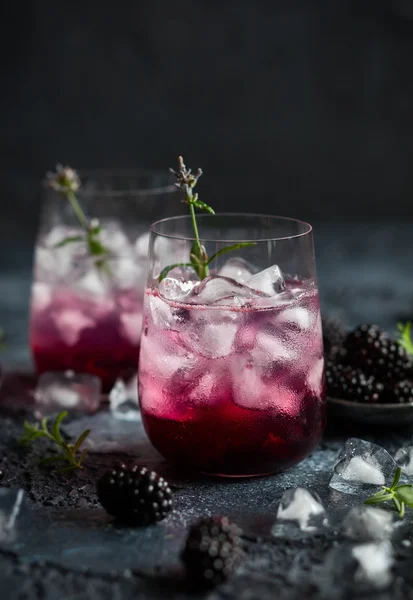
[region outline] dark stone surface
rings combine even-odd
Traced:
[[[98,454],[89,455],[85,470],[70,476],[60,476],[38,468],[39,452],[46,450],[41,443],[26,452],[15,444],[22,424],[17,412],[13,418],[0,416],[0,469],[6,474],[0,485],[24,488],[30,504],[32,519],[30,525],[18,524],[15,540],[0,543],[1,597],[8,600],[115,599],[144,598],[156,600],[162,598],[186,599],[194,596],[185,584],[179,554],[189,524],[199,516],[214,513],[228,514],[244,528],[247,554],[241,569],[231,581],[203,596],[211,600],[230,599],[252,600],[310,598],[325,600],[355,599],[371,595],[380,600],[413,599],[413,551],[399,541],[404,538],[412,541],[410,517],[394,543],[396,558],[393,588],[384,592],[365,593],[349,586],[349,576],[329,575],[325,565],[331,550],[337,546],[345,554],[347,546],[336,527],[322,535],[276,540],[269,535],[283,489],[299,485],[317,491],[329,508],[333,522],[338,524],[343,513],[360,499],[333,492],[327,486],[334,457],[346,439],[353,436],[376,440],[392,452],[403,444],[412,443],[412,431],[364,430],[353,426],[339,431],[331,425],[318,451],[288,473],[266,478],[230,481],[214,480],[179,471],[163,461],[150,446],[138,424],[134,434],[129,425],[122,425],[129,445],[126,460],[131,460],[130,453],[159,471],[169,480],[174,489],[175,511],[158,526],[137,529],[121,527],[113,523],[98,504],[95,492],[95,481],[99,474],[121,456]],[[411,223],[375,224],[328,224],[316,227],[315,234],[323,311],[342,316],[349,325],[372,320],[392,330],[398,318],[413,313],[413,286],[411,274]],[[3,364],[26,369],[29,363],[26,335],[30,272],[31,249],[15,246],[14,258],[0,274],[1,283],[6,292],[0,299],[0,323],[9,334],[9,348],[3,356]],[[74,433],[74,421],[65,430]],[[98,431],[102,423],[95,421]]]

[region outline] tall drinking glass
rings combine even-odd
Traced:
[[[193,239],[192,225],[188,216],[157,221],[151,228],[148,283],[145,293],[143,330],[139,367],[140,402],[143,420],[149,439],[164,457],[211,474],[226,476],[249,476],[266,474],[283,470],[302,460],[318,443],[325,424],[323,347],[314,251],[311,225],[299,221],[269,216],[224,214],[197,216],[200,235],[210,257],[219,253],[210,265],[210,275],[201,282],[190,266],[175,266],[160,283],[160,271],[172,263],[187,263]],[[230,253],[221,252],[228,246],[241,241],[255,244]],[[166,247],[169,253],[160,253],[158,249]]]
[[[84,240],[61,244],[67,238],[76,238],[82,231],[67,199],[47,189],[41,217],[41,222],[35,250],[34,273],[31,302],[30,341],[32,353],[38,372],[70,370],[95,374],[102,378],[104,389],[108,390],[118,377],[136,368],[141,335],[142,309],[147,267],[149,224],[160,215],[166,216],[176,211],[177,202],[173,178],[167,174],[150,171],[97,171],[79,173],[83,184],[76,195],[87,217],[98,219],[102,228],[100,240],[109,252],[108,269],[99,269],[88,252]]]

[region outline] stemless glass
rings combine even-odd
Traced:
[[[150,223],[157,217],[175,213],[179,205],[172,175],[154,171],[105,171],[97,170],[80,173],[82,186],[76,195],[87,217],[98,219],[102,228],[100,239],[109,252],[108,271],[97,268],[95,262],[88,253],[84,241],[74,242],[59,246],[60,242],[69,236],[79,235],[82,231],[67,199],[51,190],[46,191],[35,253],[29,337],[32,353],[38,372],[69,370],[92,373],[102,379],[104,390],[108,390],[118,377],[137,368],[141,331],[143,296],[145,286]]]
[[[191,267],[174,267],[159,284],[160,271],[172,263],[186,263],[194,240],[190,217],[179,217],[155,222],[151,228],[149,272],[144,304],[144,318],[139,367],[140,402],[144,426],[151,442],[164,457],[210,474],[225,476],[256,476],[283,470],[302,460],[319,442],[325,423],[323,346],[312,232],[311,226],[301,221],[270,216],[222,214],[197,216],[201,240],[210,257],[233,243],[250,241],[255,244],[229,253],[221,253],[210,263],[210,275],[200,283]],[[159,247],[168,251],[160,254]]]

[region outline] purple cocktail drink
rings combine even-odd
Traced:
[[[181,284],[181,291],[177,280],[165,279],[158,288],[147,288],[145,302],[145,317],[140,358],[140,390],[142,414],[146,430],[153,444],[164,456],[212,474],[239,476],[257,475],[283,470],[303,459],[317,444],[323,431],[325,418],[323,370],[324,364],[318,294],[314,282],[286,281],[282,291],[270,296],[264,292],[222,277],[211,277],[192,287],[192,283]],[[269,281],[259,273],[250,284],[268,290]]]

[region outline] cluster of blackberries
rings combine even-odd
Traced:
[[[153,471],[141,466],[120,464],[103,475],[97,482],[97,491],[99,500],[108,513],[120,520],[139,525],[148,525],[164,519],[172,509],[172,492],[165,480]],[[181,557],[186,569],[188,579],[197,587],[210,587],[224,582],[233,574],[243,555],[241,529],[225,517],[214,516],[201,519],[191,526]]]
[[[347,334],[340,321],[325,318],[323,322],[323,333],[325,348],[327,356],[326,371],[326,380],[327,396],[367,403],[413,403],[413,366],[412,359],[400,343],[390,338],[388,334],[375,325],[362,325]]]

